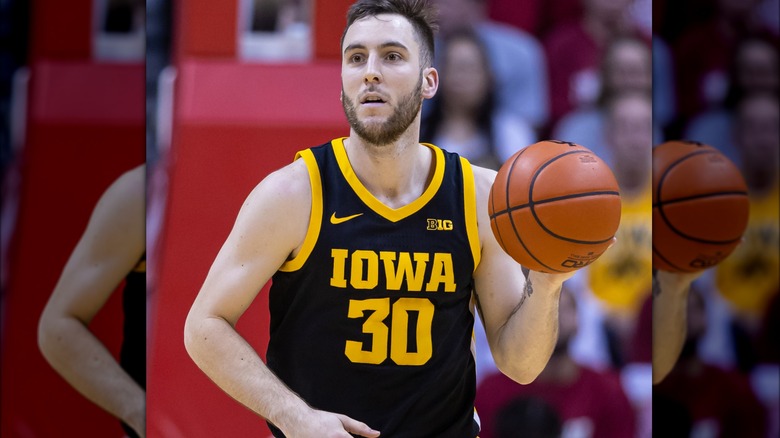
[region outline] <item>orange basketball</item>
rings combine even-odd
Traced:
[[[730,254],[740,241],[748,223],[749,205],[746,185],[738,168],[715,148],[701,143],[684,141],[670,141],[653,148],[653,236],[653,266],[658,269],[674,272],[694,272],[714,266]]]
[[[488,208],[492,230],[501,247],[516,261],[529,269],[551,273],[567,272],[581,268],[596,260],[610,245],[620,222],[621,206],[618,184],[609,167],[589,149],[573,143],[554,140],[537,142],[517,152],[505,162],[499,170],[490,192]]]

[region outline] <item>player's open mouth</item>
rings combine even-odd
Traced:
[[[377,95],[370,94],[365,96],[361,99],[361,103],[364,104],[381,104],[385,103],[385,100],[381,98],[381,97]]]

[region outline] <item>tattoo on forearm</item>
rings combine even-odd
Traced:
[[[523,289],[523,293],[521,295],[520,300],[516,306],[513,310],[511,314],[514,315],[522,306],[527,298],[529,298],[533,293],[533,286],[530,278],[527,278]]]

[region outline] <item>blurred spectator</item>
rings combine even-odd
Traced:
[[[716,269],[716,286],[722,296],[726,298],[735,313],[733,329],[739,336],[735,340],[739,349],[737,358],[739,366],[745,371],[750,371],[758,359],[755,350],[755,343],[767,305],[780,288],[780,134],[778,130],[780,114],[776,95],[761,93],[744,98],[738,105],[734,125],[734,135],[741,157],[743,174],[748,185],[750,205],[750,213],[748,225],[743,237],[743,242]]]
[[[612,97],[607,104],[604,128],[606,155],[610,157],[611,167],[620,187],[621,197],[621,222],[616,235],[618,242],[583,271],[587,278],[588,288],[603,308],[602,324],[607,336],[612,367],[621,368],[628,360],[630,347],[634,341],[633,336],[636,329],[637,315],[641,305],[651,288],[652,251],[651,246],[652,225],[651,212],[651,148],[652,104],[647,93],[628,92]],[[644,339],[648,344],[651,339]]]
[[[607,108],[605,127],[605,141],[612,163],[611,167],[620,187],[622,209],[620,226],[617,232],[617,243],[587,268],[590,286],[596,296],[602,299],[610,310],[634,316],[638,310],[641,302],[651,288],[651,199],[651,149],[652,103],[646,94],[627,93],[612,97]]]
[[[536,141],[535,132],[523,119],[496,107],[496,103],[493,77],[484,47],[477,35],[469,29],[450,32],[440,46],[441,55],[440,74],[441,81],[437,99],[433,101],[429,112],[422,123],[421,140],[432,143],[451,152],[455,152],[469,159],[473,164],[497,170],[504,161],[516,151]]]
[[[778,45],[777,34],[770,29],[761,18],[756,7],[760,0],[718,0],[710,18],[703,22],[685,27],[678,40],[673,42],[677,83],[678,109],[683,124],[712,104],[724,100],[727,87],[727,76],[730,63],[734,59],[739,42],[750,37],[758,37],[770,42],[777,49]],[[675,10],[669,9],[668,14],[674,14]]]
[[[649,37],[643,35],[630,17],[629,10],[632,0],[583,0],[584,12],[580,20],[556,26],[544,39],[544,45],[550,72],[551,120],[553,124],[566,113],[586,102],[591,102],[598,93],[598,70],[603,54],[611,41],[620,37],[646,38],[649,46]]]
[[[780,64],[777,51],[769,42],[761,39],[749,38],[739,43],[734,58],[731,63],[728,79],[728,85],[722,99],[711,102],[709,107],[694,117],[687,126],[684,138],[695,140],[708,144],[718,149],[736,163],[740,162],[741,158],[733,131],[733,114],[739,101],[744,97],[756,93],[768,93],[775,96],[780,95]]]
[[[697,353],[700,341],[708,328],[705,299],[699,285],[694,281],[688,296],[686,340],[676,365],[663,381],[654,387],[654,399],[667,400],[678,405],[682,405],[691,420],[691,432],[689,436],[717,436],[766,437],[766,415],[762,406],[754,393],[746,376],[736,371],[713,366],[703,361]],[[654,414],[654,424],[666,422],[668,417]],[[654,408],[667,414],[671,411],[660,405],[660,402],[654,402]]]
[[[610,43],[605,52],[596,81],[598,93],[564,116],[556,125],[552,137],[574,142],[589,148],[612,167],[613,161],[605,136],[606,106],[615,95],[626,92],[637,92],[650,96],[652,87],[650,47],[641,40],[633,38],[618,38]]]
[[[740,42],[737,48],[731,72],[731,87],[726,98],[727,104],[733,105],[741,97],[748,94],[766,92],[776,96],[780,90],[780,63],[778,56],[777,48],[767,41],[759,38],[749,38]]]
[[[516,27],[539,37],[543,37],[554,26],[564,23],[578,20],[582,14],[582,5],[580,0],[488,0],[488,14],[490,19]]]
[[[562,426],[560,418],[555,409],[539,397],[518,397],[505,405],[497,414],[495,420],[495,438],[514,438],[520,435],[524,438],[557,438],[561,436]]]
[[[535,37],[516,28],[491,21],[486,18],[486,0],[435,0],[439,9],[439,38],[445,38],[450,32],[467,27],[472,27],[484,42],[495,80],[494,87],[498,106],[503,111],[522,118],[536,128],[543,126],[547,123],[549,112],[547,76],[547,68],[542,47]],[[440,65],[438,54],[436,65]]]
[[[538,0],[487,0],[487,13],[490,19],[499,22],[513,26],[531,34],[538,35],[540,34],[541,21],[543,17],[543,11],[549,2]]]
[[[485,378],[478,388],[475,405],[483,426],[480,436],[484,438],[496,438],[496,417],[503,407],[518,397],[538,397],[553,406],[563,422],[562,437],[632,437],[635,432],[635,416],[617,375],[611,372],[599,372],[576,363],[568,353],[568,347],[578,328],[577,306],[571,291],[564,284],[559,307],[559,331],[558,340],[549,363],[535,381],[527,385],[519,385],[500,373],[495,373]]]
[[[667,137],[665,133],[669,125],[676,116],[676,103],[675,90],[674,67],[670,50],[665,40],[655,34],[652,39],[652,84],[653,106],[653,120],[658,129],[657,133],[654,132],[653,145],[657,145],[663,143]]]

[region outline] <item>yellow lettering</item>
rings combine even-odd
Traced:
[[[347,284],[345,276],[345,262],[348,256],[348,251],[345,249],[331,249],[331,256],[333,260],[333,272],[330,281],[331,286],[339,288],[346,288]]]
[[[454,279],[454,272],[451,254],[447,253],[434,253],[434,257],[430,279],[426,287],[426,291],[430,292],[434,292],[438,290],[440,284],[444,283],[444,292],[454,292],[456,289],[456,285]]]
[[[350,300],[348,311],[348,318],[361,318],[367,310],[371,312],[362,327],[363,333],[371,334],[371,350],[364,350],[363,342],[347,340],[345,344],[345,354],[352,362],[356,363],[379,364],[385,360],[387,356],[389,333],[387,325],[383,322],[390,312],[389,298],[381,298],[383,299]]]
[[[432,356],[432,341],[431,334],[434,311],[434,304],[429,299],[409,298],[400,298],[392,305],[392,315],[391,350],[390,357],[397,365],[416,366],[425,364]],[[417,312],[418,316],[414,335],[416,344],[416,351],[412,352],[408,351],[409,325],[409,312]]]
[[[426,253],[414,253],[414,259],[415,265],[413,269],[410,253],[406,252],[398,253],[398,262],[397,266],[393,263],[396,259],[396,252],[382,251],[379,256],[383,260],[384,264],[386,279],[386,286],[388,290],[400,290],[402,282],[406,279],[407,287],[408,290],[418,292],[422,290],[422,286],[424,279],[425,269],[430,256]]]
[[[378,258],[376,252],[365,250],[357,250],[352,254],[351,261],[351,270],[350,285],[356,289],[374,289],[378,284]]]

